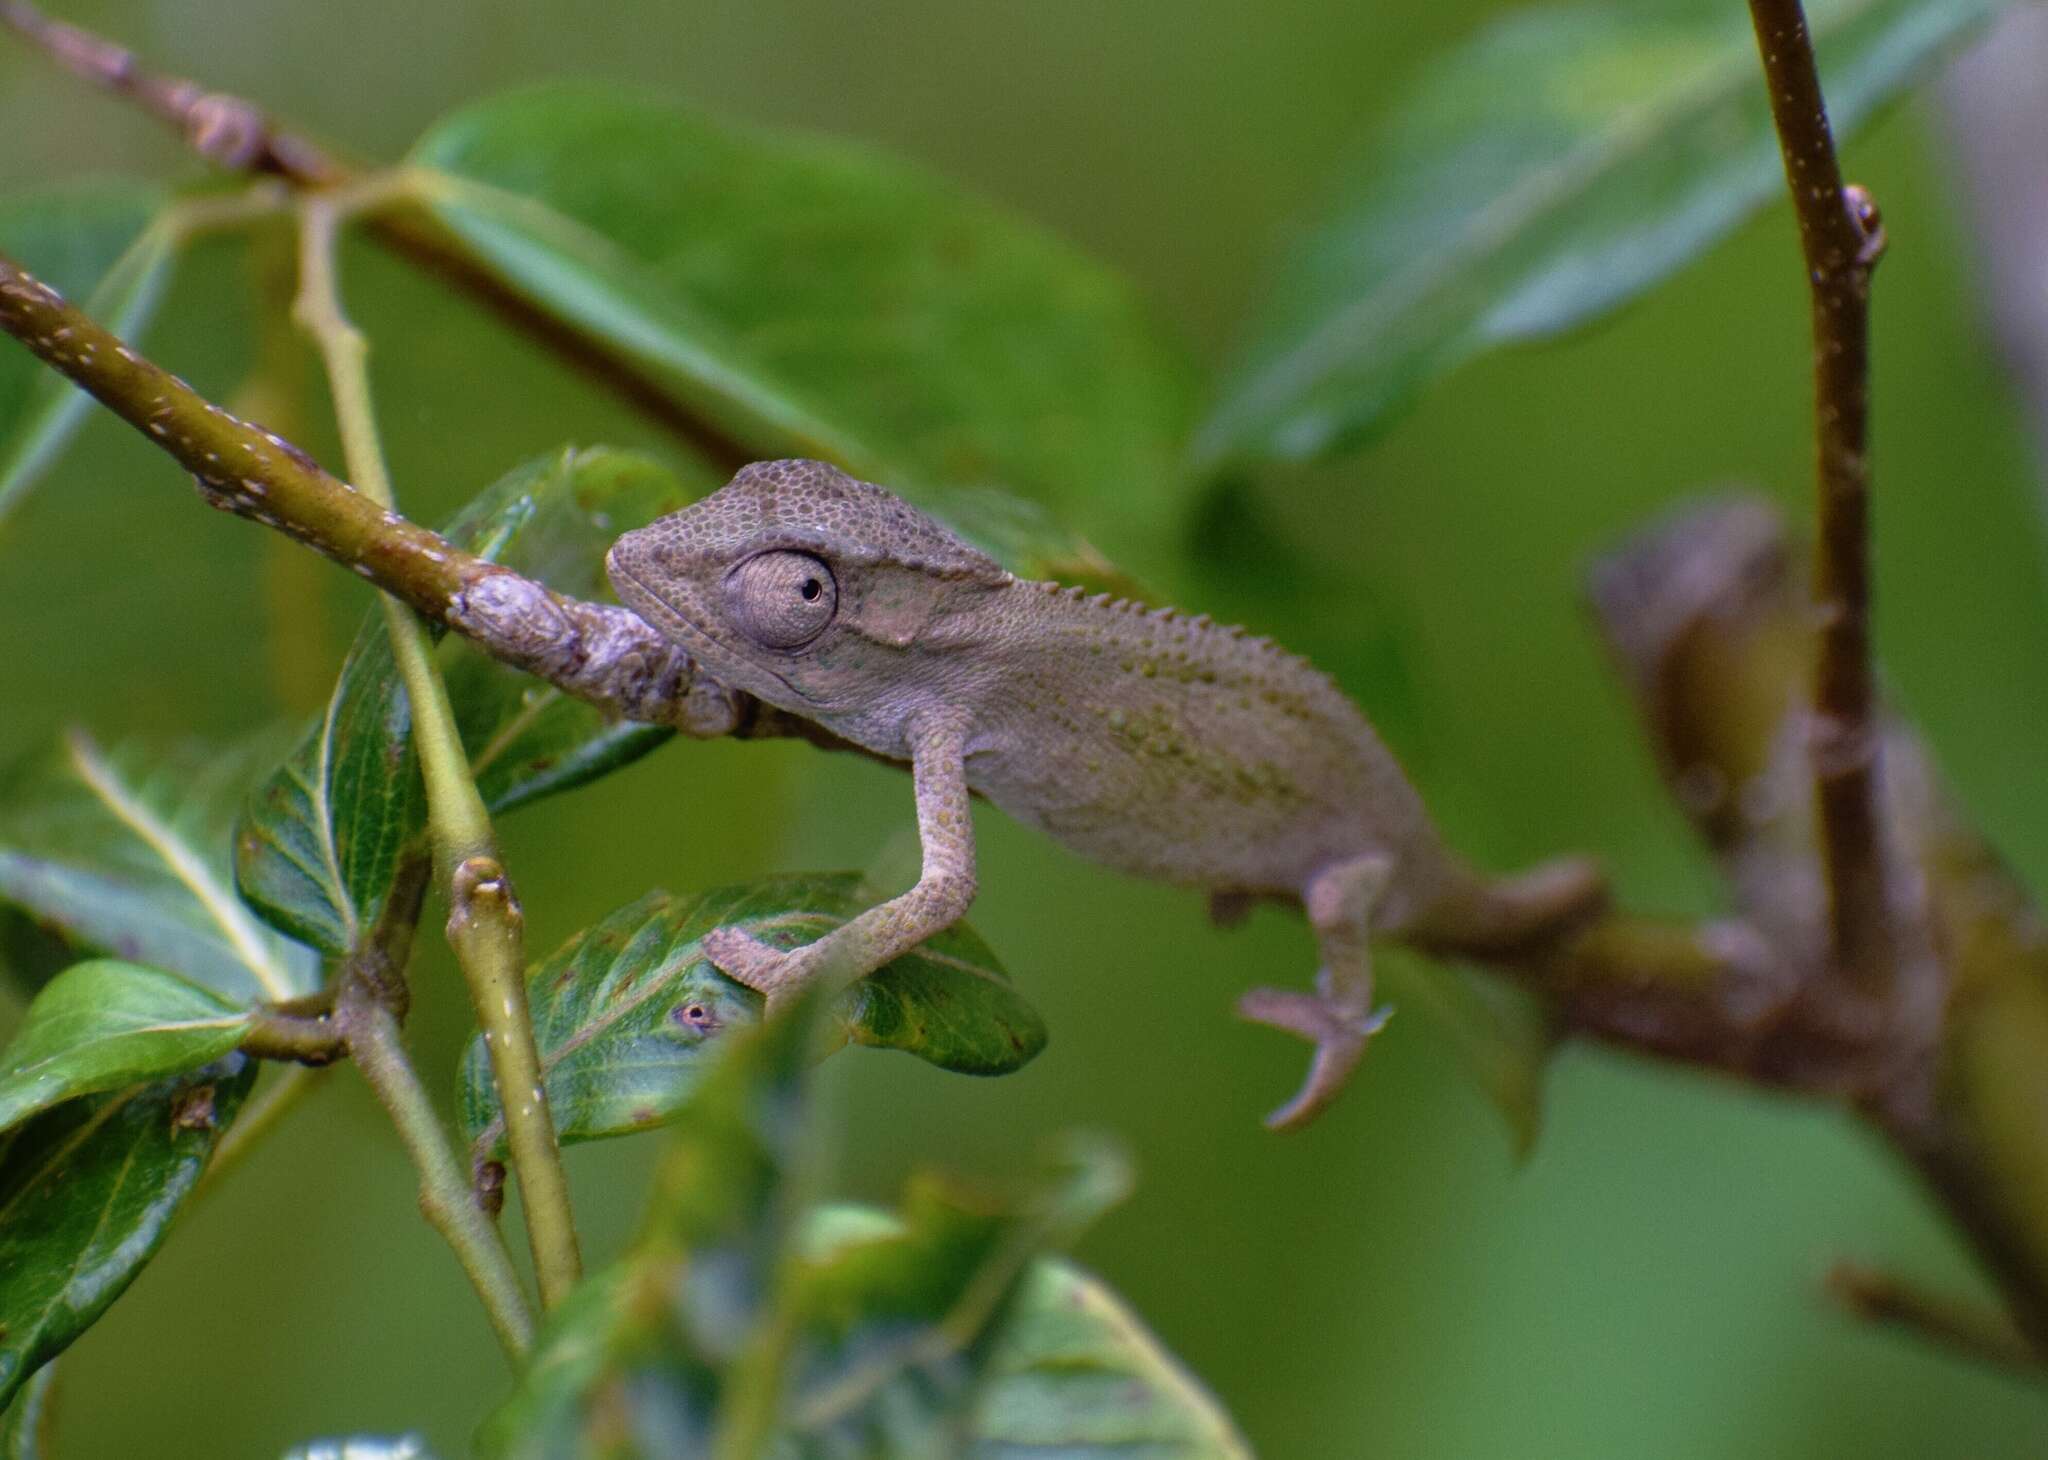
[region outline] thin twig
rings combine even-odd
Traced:
[[[521,1358],[532,1343],[533,1319],[498,1230],[473,1202],[455,1155],[435,1115],[431,1101],[406,1056],[396,1021],[368,982],[345,973],[336,1014],[352,1060],[387,1111],[420,1177],[420,1207],[427,1221],[446,1239],[482,1300],[502,1345],[513,1360]]]
[[[1799,0],[1749,0],[1811,290],[1816,421],[1817,522],[1814,591],[1820,626],[1813,692],[1811,752],[1820,813],[1820,841],[1828,895],[1828,922],[1835,968],[1872,993],[1885,994],[1895,983],[1897,959],[1879,813],[1879,748],[1870,650],[1869,469],[1867,446],[1870,278],[1886,241],[1877,209],[1863,188],[1844,185],[1824,105],[1810,33]]]
[[[1905,1329],[1938,1347],[1987,1364],[2012,1370],[2037,1381],[2048,1380],[2048,1357],[2034,1347],[2007,1316],[1993,1308],[1924,1289],[1881,1271],[1846,1262],[1834,1266],[1826,1277],[1826,1291],[1857,1317],[1865,1321]]]
[[[242,1052],[255,1058],[317,1067],[332,1063],[342,1053],[340,1037],[331,1019],[260,1010],[254,1016],[238,1047]]]
[[[222,167],[276,174],[305,185],[327,185],[343,180],[348,170],[312,143],[276,129],[260,108],[240,98],[209,90],[198,83],[147,69],[131,51],[97,34],[50,17],[22,0],[0,0],[0,22],[74,73],[133,101],[152,115],[180,131],[194,150]]]
[[[195,150],[218,166],[278,176],[302,188],[321,189],[354,184],[362,170],[282,124],[253,102],[149,69],[131,51],[80,27],[53,20],[22,0],[0,0],[0,22],[74,73],[131,101],[181,133]],[[423,213],[396,211],[371,219],[366,232],[383,247],[461,292],[536,342],[704,458],[715,470],[734,471],[758,454],[678,396],[659,375],[610,342],[554,316],[508,284],[447,229]]]
[[[450,939],[468,986],[507,1118],[509,1147],[524,1199],[524,1212],[544,1305],[550,1308],[567,1296],[581,1276],[580,1253],[525,995],[522,918],[496,846],[494,829],[468,763],[427,627],[405,604],[387,594],[382,597],[396,665],[407,691],[429,809],[428,823],[442,877],[451,889]],[[360,490],[388,512],[394,505],[369,386],[366,339],[345,315],[335,271],[338,227],[348,210],[370,201],[367,196],[326,193],[309,196],[303,206],[300,290],[293,314],[319,347],[326,366],[349,469]]]
[[[207,503],[287,534],[477,642],[494,656],[624,718],[677,725],[692,733],[713,734],[736,727],[743,711],[722,687],[699,681],[693,661],[633,615],[615,606],[579,601],[463,551],[436,534],[396,515],[322,470],[302,449],[272,433],[238,419],[144,357],[12,261],[0,255],[0,327],[148,437],[194,476]],[[755,733],[792,733],[773,727]]]

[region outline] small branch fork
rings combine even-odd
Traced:
[[[1813,590],[1819,622],[1810,749],[1819,808],[1819,837],[1828,898],[1828,923],[1835,970],[1880,998],[1897,982],[1899,955],[1886,867],[1870,636],[1869,289],[1886,240],[1878,209],[1863,188],[1844,184],[1824,104],[1813,47],[1800,0],[1749,0],[1811,290],[1815,392],[1817,520]]]

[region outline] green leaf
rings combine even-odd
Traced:
[[[234,1049],[250,1023],[250,1014],[213,992],[170,972],[109,959],[78,964],[53,980],[31,1003],[20,1031],[0,1056],[0,1132],[62,1101],[180,1073],[211,1063]]]
[[[372,610],[358,634],[323,716],[284,764],[251,795],[235,837],[236,878],[243,895],[271,924],[335,956],[344,954],[383,911],[403,850],[425,827],[425,800],[411,735],[410,707],[398,678],[381,612]],[[686,482],[646,457],[601,449],[559,451],[526,463],[480,494],[451,521],[445,534],[457,545],[583,598],[606,596],[602,556],[618,534],[691,502],[708,483]],[[443,647],[444,672],[473,771],[489,808],[497,814],[590,781],[643,755],[672,736],[669,728],[609,721],[596,709],[455,641]]]
[[[34,1371],[62,1351],[103,1313],[158,1249],[254,1079],[255,1064],[234,1054],[218,1065],[170,1080],[65,1102],[6,1134],[0,1147],[0,1404],[5,1404]]]
[[[1250,1460],[1251,1449],[1218,1403],[1105,1284],[1064,1259],[1041,1256],[1030,1263],[987,1356],[966,1440],[958,1452],[968,1460],[1006,1460],[1010,1457],[1056,1455],[1068,1460],[1109,1460],[1138,1454],[1153,1460]],[[904,1226],[896,1216],[867,1206],[835,1205],[814,1211],[803,1232],[804,1249],[815,1261],[855,1243],[903,1235]]]
[[[944,515],[947,490],[997,486],[1046,504],[1087,533],[1123,532],[1118,545],[1138,549],[1178,507],[1180,450],[1191,394],[1191,370],[1123,279],[1045,232],[916,167],[860,145],[721,122],[668,100],[608,85],[553,86],[482,101],[438,122],[414,148],[419,190],[437,216],[516,289],[655,370],[677,396],[708,413],[756,454],[821,456],[904,491]]]
[[[53,1460],[54,1454],[51,1444],[54,1416],[53,1396],[57,1374],[57,1364],[53,1361],[42,1365],[18,1391],[11,1406],[6,1408],[4,1423],[0,1423],[0,1460]]]
[[[325,712],[295,752],[251,793],[234,833],[234,876],[241,895],[269,924],[333,957],[344,956],[376,920],[393,886],[401,851],[425,826],[425,799],[411,733],[410,705],[397,675],[383,614],[373,607],[350,650]]]
[[[1122,1160],[1092,1142],[1071,1144],[1050,1177],[1005,1198],[927,1177],[913,1180],[898,1218],[838,1212],[798,1233],[788,1219],[806,1183],[801,1094],[811,1046],[803,1019],[792,1017],[728,1038],[676,1129],[640,1238],[621,1263],[589,1280],[552,1314],[515,1393],[479,1436],[482,1453],[497,1456],[730,1454],[942,1456],[963,1454],[980,1395],[1002,1374],[1024,1375],[1061,1361],[1047,1342],[1006,1354],[1009,1319],[1037,1252],[1070,1237],[1128,1188]]]
[[[1251,1460],[1253,1451],[1219,1404],[1104,1283],[1061,1259],[1042,1258],[1027,1275],[990,1358],[965,1460],[1011,1460],[1015,1457],[1059,1457],[1063,1460]]]
[[[803,1099],[813,1055],[816,1005],[802,1000],[790,1015],[725,1038],[688,1104],[688,1118],[677,1124],[655,1183],[641,1235],[625,1260],[584,1280],[549,1316],[512,1395],[486,1422],[478,1436],[478,1453],[513,1460],[550,1460],[601,1453],[585,1432],[586,1413],[607,1393],[644,1411],[628,1422],[642,1449],[628,1448],[624,1435],[604,1453],[697,1455],[705,1451],[723,1378],[765,1304],[792,1217],[787,1188],[803,1184],[806,1160]]]
[[[228,866],[230,816],[247,788],[249,755],[197,750],[149,757],[134,751],[105,751],[82,733],[72,732],[52,751],[0,770],[0,897],[79,945],[174,972],[237,1002],[289,998],[314,989],[319,965],[310,950],[269,933],[236,896]]]
[[[1517,11],[1434,64],[1337,180],[1328,203],[1284,257],[1240,359],[1196,440],[1195,457],[1208,468],[1233,460],[1321,458],[1361,443],[1435,378],[1490,347],[1552,336],[1612,311],[1689,263],[1785,186],[1753,34],[1744,7],[1717,0],[1614,0],[1608,4]],[[1996,0],[1814,0],[1807,6],[1836,137],[1846,136],[2001,3]]]
[[[1071,1142],[1036,1188],[1003,1199],[927,1176],[911,1181],[896,1229],[797,1254],[780,1289],[775,1330],[791,1332],[783,1416],[793,1455],[823,1457],[864,1453],[946,1456],[961,1454],[975,1435],[975,1419],[1029,1266],[1043,1249],[1068,1242],[1128,1192],[1128,1171],[1119,1156],[1095,1142]]]
[[[719,973],[701,954],[701,938],[715,927],[735,924],[783,947],[808,943],[878,901],[881,896],[851,873],[788,875],[685,897],[650,892],[572,939],[530,973],[529,996],[552,1114],[564,1143],[629,1133],[665,1121],[689,1100],[724,1029],[759,1021],[760,997]],[[963,924],[855,984],[833,1012],[842,1036],[854,1043],[909,1052],[943,1068],[976,1074],[1005,1074],[1033,1058],[1047,1040],[1042,1020],[1014,990],[985,944]],[[479,1160],[495,1153],[504,1139],[501,1112],[480,1037],[473,1039],[462,1064],[458,1109]]]
[[[165,189],[155,184],[105,181],[43,189],[0,200],[0,250],[23,264],[125,340],[137,341],[162,293],[176,241],[171,229],[152,225],[168,201]],[[26,351],[11,347],[0,351],[0,520],[59,452],[89,405],[89,398]]]
[[[318,1440],[294,1447],[280,1460],[433,1460],[433,1456],[422,1437],[415,1434],[396,1436],[359,1435]]]

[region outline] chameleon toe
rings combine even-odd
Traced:
[[[1386,1005],[1364,1016],[1341,1004],[1304,992],[1263,987],[1247,991],[1238,1002],[1237,1011],[1242,1018],[1297,1035],[1316,1046],[1309,1073],[1294,1098],[1268,1116],[1265,1125],[1274,1130],[1296,1130],[1308,1124],[1340,1094],[1362,1056],[1367,1043],[1385,1024],[1393,1011]]]

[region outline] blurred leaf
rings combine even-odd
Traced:
[[[890,155],[835,139],[749,128],[611,84],[551,87],[481,101],[435,124],[413,151],[423,196],[440,218],[511,283],[556,313],[648,365],[758,454],[824,456],[944,512],[944,489],[999,486],[1044,503],[1088,533],[1119,526],[1135,548],[1173,514],[1192,380],[1188,365],[1121,277],[1042,230]]]
[[[157,183],[102,181],[42,189],[0,200],[0,251],[20,262],[123,339],[136,342],[153,311],[167,277],[176,240],[170,230],[150,225],[167,203],[167,191]],[[88,397],[25,350],[0,350],[0,520],[60,450],[90,404]]]
[[[0,1054],[0,1132],[62,1101],[184,1072],[215,1061],[234,1049],[251,1021],[246,1011],[176,974],[110,959],[78,964],[53,980],[34,1000],[16,1037]]]
[[[791,1455],[826,1457],[853,1454],[944,1457],[968,1453],[979,1440],[977,1412],[1028,1266],[1045,1248],[1067,1243],[1128,1192],[1128,1172],[1119,1156],[1095,1143],[1072,1143],[1039,1187],[1003,1201],[930,1177],[914,1178],[906,1192],[898,1230],[843,1242],[822,1253],[802,1253],[794,1262],[779,1295],[779,1323],[792,1329],[784,1418]]]
[[[1253,1451],[1213,1396],[1166,1349],[1103,1283],[1062,1260],[1042,1257],[1027,1274],[992,1354],[975,1414],[967,1460],[1006,1460],[1026,1456],[1058,1456],[1065,1460],[1119,1460],[1138,1455],[1150,1460],[1251,1460]]]
[[[1744,7],[1715,0],[1617,0],[1610,4],[1514,12],[1436,62],[1342,175],[1325,209],[1283,258],[1250,340],[1194,444],[1197,461],[1316,458],[1360,444],[1436,377],[1492,346],[1552,336],[1613,310],[1689,263],[1785,186],[1753,34]],[[1839,140],[1920,75],[1935,56],[2000,7],[2000,0],[1811,0],[1806,9],[1818,45],[1830,117]]]
[[[101,1315],[157,1250],[255,1077],[254,1063],[234,1054],[218,1065],[175,1079],[66,1102],[8,1133],[0,1147],[0,1404],[4,1404],[33,1372],[63,1350]]]
[[[60,930],[46,926],[21,908],[0,902],[0,983],[10,987],[25,998],[31,996],[57,974],[79,960],[80,953]]]
[[[236,897],[229,869],[229,818],[247,783],[248,755],[201,751],[146,757],[133,751],[106,751],[76,731],[51,751],[0,771],[0,896],[82,946],[175,972],[238,1002],[290,998],[315,988],[319,963],[309,950],[271,934]]]
[[[414,1434],[397,1436],[377,1436],[363,1435],[317,1440],[295,1447],[283,1456],[281,1460],[434,1460],[422,1437]]]
[[[288,760],[249,798],[235,841],[237,882],[243,894],[273,925],[337,957],[382,913],[402,851],[425,826],[424,792],[412,743],[409,705],[393,661],[381,611],[373,609],[358,634],[323,716]],[[644,457],[601,449],[556,451],[521,466],[478,495],[447,526],[450,542],[580,597],[609,596],[602,577],[602,557],[616,535],[694,500],[698,488]],[[596,778],[639,757],[674,734],[669,728],[607,720],[600,711],[458,642],[443,650],[445,676],[472,768],[488,807],[497,814]]]
[[[484,1456],[539,1460],[601,1454],[704,1455],[725,1369],[737,1356],[766,1302],[792,1214],[789,1190],[804,1186],[804,1093],[814,1052],[815,1006],[800,1000],[790,1015],[725,1038],[671,1135],[638,1238],[625,1260],[588,1278],[549,1315],[512,1395],[482,1426],[476,1448]],[[586,1429],[586,1420],[599,1406],[611,1410]],[[609,1427],[609,1444],[590,1430]]]
[[[772,1454],[778,1457],[877,1455],[904,1457],[1002,1453],[966,1448],[986,1379],[1029,1383],[1072,1358],[1082,1383],[1096,1380],[1072,1330],[1019,1329],[1024,1348],[1010,1341],[1008,1319],[1033,1258],[1046,1245],[1067,1240],[1128,1188],[1122,1160],[1089,1142],[1069,1146],[1052,1177],[1004,1200],[928,1178],[912,1182],[900,1218],[835,1211],[797,1237],[788,1224],[805,1182],[800,1093],[811,1050],[802,1020],[793,1017],[729,1037],[679,1121],[639,1238],[623,1262],[589,1280],[550,1317],[512,1399],[486,1424],[478,1448],[488,1456]],[[1069,1393],[1070,1433],[1102,1425],[1116,1396],[1106,1389],[1090,1399]],[[1128,1346],[1102,1362],[1123,1364],[1125,1409],[1138,1407],[1136,1350]],[[991,1444],[1023,1423],[1014,1388]],[[1162,1455],[1229,1455],[1230,1450],[1179,1449]]]
[[[57,1375],[56,1361],[43,1364],[17,1392],[11,1406],[6,1407],[4,1423],[0,1423],[0,1460],[55,1460],[50,1441],[54,1423],[53,1393]]]
[[[811,942],[880,899],[856,874],[795,874],[684,897],[650,892],[571,940],[530,973],[529,994],[551,1109],[564,1143],[629,1133],[665,1121],[690,1099],[722,1030],[759,1020],[760,997],[719,973],[701,954],[701,937],[718,926],[739,925],[783,947]],[[944,1068],[975,1074],[1007,1073],[1031,1059],[1047,1041],[1043,1022],[1011,986],[991,953],[973,932],[960,924],[862,981],[841,998],[834,1015],[841,1034],[853,1043],[903,1050]],[[463,1125],[479,1160],[495,1154],[503,1139],[502,1115],[479,1036],[464,1058],[458,1099]]]
[[[1391,952],[1375,956],[1375,968],[1391,993],[1397,1012],[1413,1011],[1428,1021],[1448,1043],[1505,1122],[1516,1158],[1527,1159],[1541,1131],[1544,1074],[1557,1043],[1558,1028],[1543,1001],[1487,972],[1468,966],[1415,959]]]

